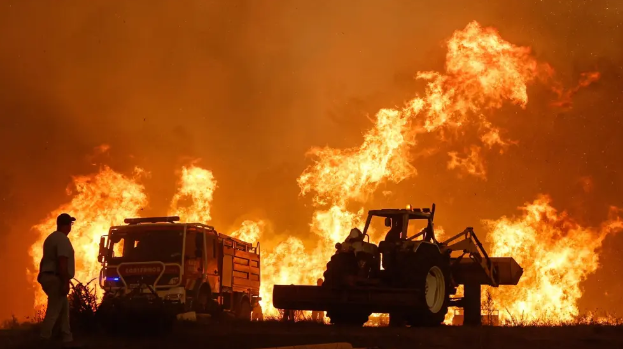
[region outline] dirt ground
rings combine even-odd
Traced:
[[[478,328],[460,327],[420,328],[343,328],[307,323],[289,324],[275,322],[247,323],[211,324],[187,323],[178,325],[169,333],[149,338],[137,337],[108,336],[103,333],[75,334],[88,348],[169,348],[200,348],[223,349],[232,348],[239,349],[326,343],[331,342],[349,342],[356,348],[453,348],[504,349],[523,348],[536,349],[623,348],[623,327],[617,326],[518,327],[484,327]],[[0,348],[41,348],[41,343],[37,342],[35,329],[30,326],[17,329],[0,330]]]

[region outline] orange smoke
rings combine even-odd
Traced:
[[[523,108],[528,102],[527,86],[535,81],[552,82],[553,71],[547,64],[536,62],[529,48],[516,46],[502,39],[495,29],[482,27],[476,22],[471,22],[462,30],[457,31],[448,39],[445,72],[418,72],[416,79],[427,81],[422,95],[417,95],[400,108],[380,110],[375,116],[373,125],[364,135],[362,145],[346,149],[312,148],[309,152],[313,162],[297,179],[302,195],[311,195],[315,209],[309,229],[320,238],[313,250],[306,249],[300,238],[290,237],[270,251],[262,251],[262,296],[265,315],[277,315],[271,301],[273,284],[313,284],[320,278],[333,251],[335,242],[343,241],[350,228],[363,224],[364,205],[377,190],[379,185],[389,182],[397,183],[418,174],[410,159],[418,133],[455,131],[469,124],[475,125],[482,143],[467,146],[465,154],[451,151],[448,167],[485,179],[487,174],[482,152],[497,147],[502,151],[514,142],[503,138],[504,131],[493,124],[487,114],[509,102]],[[505,218],[488,223],[492,230],[493,255],[511,255],[526,269],[522,280],[533,292],[524,294],[517,286],[507,293],[506,289],[500,289],[498,299],[511,313],[523,310],[537,311],[557,302],[557,310],[563,318],[576,314],[575,301],[582,295],[576,284],[598,267],[595,252],[602,240],[587,241],[593,231],[578,226],[565,215],[556,213],[547,202],[537,201],[528,208],[525,218],[516,221]],[[102,172],[113,178],[83,189],[90,194],[77,193],[71,204],[57,210],[76,211],[80,221],[82,211],[94,211],[83,223],[98,222],[97,228],[76,226],[79,236],[86,236],[88,249],[76,258],[89,265],[83,269],[97,277],[97,240],[111,224],[119,224],[124,217],[135,216],[146,201],[142,186],[105,168]],[[211,220],[210,212],[216,180],[210,171],[191,165],[181,169],[177,192],[172,200],[169,213],[179,215],[183,221],[207,222]],[[263,222],[246,221],[232,235],[248,241],[261,239],[265,227]],[[580,272],[569,272],[578,282],[557,287],[554,281],[576,265],[566,260],[576,252],[589,267]],[[587,74],[576,88],[557,94],[568,99],[582,87],[597,79],[599,75]],[[602,234],[620,224],[620,220],[614,220],[596,233]],[[127,189],[116,191],[104,185],[116,188],[123,182]],[[52,221],[51,217],[40,230],[50,228]],[[541,271],[531,276],[530,267]],[[551,247],[543,241],[554,242]],[[32,258],[38,264],[37,255]],[[541,232],[542,226],[549,230]]]
[[[525,269],[518,285],[492,289],[492,295],[501,316],[512,321],[546,321],[552,323],[572,321],[578,317],[579,311],[577,304],[582,295],[580,284],[590,274],[596,271],[599,266],[599,258],[598,251],[607,235],[623,229],[623,223],[617,209],[612,209],[610,219],[597,228],[582,227],[564,212],[559,212],[551,206],[551,199],[543,194],[533,202],[522,206],[523,216],[514,218],[503,217],[497,220],[489,220],[483,221],[490,230],[488,237],[491,244],[491,256],[512,256]]]
[[[66,212],[77,218],[69,236],[75,250],[76,272],[75,279],[84,283],[98,277],[100,270],[100,265],[97,260],[100,235],[108,234],[108,230],[111,225],[122,224],[125,218],[138,216],[147,201],[143,186],[136,181],[143,170],[136,168],[134,177],[128,177],[114,171],[107,166],[103,166],[98,173],[90,175],[73,177],[73,187],[67,190],[67,195],[73,195],[70,202],[62,205],[57,209],[50,213],[46,219],[33,227],[39,234],[38,240],[31,247],[30,252],[33,262],[34,268],[29,274],[35,284],[42,252],[42,246],[45,239],[51,233],[56,230],[56,217],[61,213]],[[37,286],[35,297],[35,306],[45,304],[45,295]]]

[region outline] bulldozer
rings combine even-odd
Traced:
[[[275,285],[273,291],[273,304],[278,309],[325,311],[332,324],[362,326],[372,313],[389,313],[389,326],[437,326],[443,323],[449,307],[464,308],[464,325],[481,325],[481,286],[517,285],[524,271],[512,257],[490,257],[471,227],[441,242],[436,239],[434,227],[435,203],[429,208],[382,209],[369,211],[363,232],[356,228],[351,230],[344,242],[335,244],[336,251],[327,264],[322,286],[292,285]],[[378,245],[371,243],[368,232],[373,219],[378,217],[384,219],[385,226],[390,228],[385,237]],[[408,237],[409,226],[415,221],[424,221],[424,228]],[[462,297],[457,296],[458,285],[464,285],[464,293]]]

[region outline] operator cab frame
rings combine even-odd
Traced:
[[[364,236],[369,236],[367,233],[373,217],[385,217],[385,227],[391,227],[396,220],[401,221],[400,235],[399,240],[413,240],[420,236],[423,236],[423,240],[428,242],[433,241],[437,243],[434,233],[434,222],[435,204],[433,203],[431,208],[412,208],[409,204],[406,209],[391,209],[369,210],[363,233]],[[417,234],[407,238],[409,223],[412,220],[427,220],[427,227],[423,229]]]

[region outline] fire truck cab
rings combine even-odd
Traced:
[[[125,218],[126,225],[111,227],[108,234],[101,237],[99,249],[99,261],[102,265],[99,279],[100,285],[105,292],[104,301],[109,297],[122,297],[129,294],[141,294],[158,299],[176,307],[180,312],[193,311],[213,314],[220,310],[230,313],[240,319],[251,320],[251,310],[259,303],[260,277],[260,253],[259,242],[254,246],[250,243],[219,233],[211,226],[198,223],[179,223],[179,217]]]

